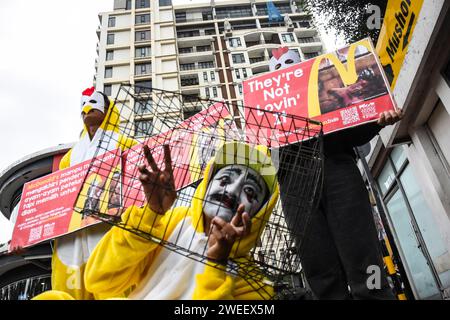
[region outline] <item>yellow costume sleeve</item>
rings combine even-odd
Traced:
[[[220,300],[230,300],[234,299],[239,300],[265,300],[272,299],[274,294],[273,288],[270,285],[264,284],[260,281],[251,280],[250,283],[239,277],[235,277],[225,272],[226,267],[220,265],[216,268],[206,264],[204,272],[196,276],[196,287],[193,295],[193,299]]]
[[[126,150],[139,143],[137,141],[124,135],[120,135],[119,138],[118,145],[122,150]]]
[[[97,299],[105,299],[115,297],[123,297],[133,289],[141,280],[152,261],[158,247],[160,247],[158,243],[148,240],[129,231],[118,227],[113,227],[105,235],[97,245],[87,263],[84,280],[88,291],[94,293]],[[154,212],[147,206],[143,208],[132,206],[125,211],[122,216],[122,221],[126,226],[136,230],[140,230],[161,239],[171,233],[171,225],[178,219],[174,218],[176,209],[169,211],[164,215],[159,215]]]
[[[70,149],[63,157],[60,162],[59,166],[59,170],[62,170],[66,168],[70,167],[70,160],[72,149]]]
[[[225,271],[226,267],[221,265],[216,268],[211,266],[212,265],[207,264],[205,268],[203,273],[196,276],[196,286],[192,298],[195,300],[199,300],[203,299],[208,300],[229,300],[233,299],[232,293],[234,290],[234,281],[231,275],[227,274]]]

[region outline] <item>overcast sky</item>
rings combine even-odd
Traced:
[[[0,151],[0,172],[16,161],[29,154],[54,146],[75,141],[82,127],[82,123],[79,114],[80,91],[92,85],[95,71],[96,45],[97,41],[96,30],[99,24],[98,13],[113,10],[113,0],[82,0],[72,1],[50,0],[0,0]],[[10,236],[0,214],[0,243]],[[326,37],[327,49],[333,48],[334,43],[331,37]],[[210,2],[194,0],[189,2]],[[187,2],[180,0],[173,3]]]

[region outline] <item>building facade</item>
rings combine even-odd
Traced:
[[[390,231],[415,299],[448,299],[450,295],[450,134],[448,129],[450,125],[450,49],[449,42],[450,26],[449,1],[424,1],[413,33],[408,45],[408,50],[393,90],[393,94],[397,104],[404,112],[404,119],[393,126],[387,127],[380,132],[380,136],[371,141],[372,151],[366,158],[375,181],[373,186],[380,196],[387,226]]]
[[[242,101],[242,81],[249,77],[269,71],[268,62],[272,55],[271,50],[282,45],[298,51],[303,60],[322,54],[323,46],[317,30],[312,24],[311,15],[296,5],[296,1],[272,1],[278,14],[277,19],[273,17],[273,11],[268,10],[267,1],[256,0],[208,2],[197,4],[184,4],[172,5],[170,0],[151,1],[147,0],[114,0],[114,11],[99,14],[100,24],[97,33],[99,38],[95,80],[97,89],[105,91],[111,97],[116,98],[121,83],[128,83],[134,86],[160,89],[178,92],[193,97],[184,96],[180,108],[180,115],[186,118],[199,111],[199,105],[195,103],[195,96],[213,99],[224,100],[231,104]],[[135,117],[128,115],[122,115],[133,122],[136,136],[147,134],[153,125],[153,112],[151,102],[128,101],[134,108]]]

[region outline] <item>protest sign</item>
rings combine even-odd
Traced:
[[[24,185],[16,221],[13,232],[10,249],[21,247],[25,248],[41,242],[50,239],[75,231],[99,221],[77,212],[74,208],[83,208],[94,211],[103,209],[111,214],[117,214],[117,209],[121,200],[116,189],[117,183],[117,172],[121,172],[120,149],[116,149],[93,159],[29,182]],[[99,208],[100,204],[105,204],[107,208]]]
[[[170,145],[172,164],[176,190],[179,190],[199,180],[208,161],[214,154],[217,149],[227,140],[231,140],[238,133],[231,115],[227,107],[224,103],[217,102],[206,109],[185,120],[173,129],[151,137],[146,140],[141,144],[135,146],[124,153],[123,189],[124,201],[124,208],[133,205],[142,205],[145,199],[139,177],[139,173],[137,165],[144,162],[142,149],[144,145],[147,145],[151,151],[154,159],[159,168],[163,167],[164,159],[163,145],[166,144]]]
[[[246,130],[252,131],[252,135],[263,137],[259,143],[264,143],[278,138],[280,145],[297,142],[299,135],[282,135],[278,131],[289,132],[286,128],[299,126],[291,124],[297,120],[293,117],[285,117],[289,115],[303,117],[322,122],[325,134],[352,127],[376,120],[381,112],[394,109],[394,102],[389,87],[370,39],[364,39],[334,52],[321,55],[286,68],[248,79],[243,83],[244,105],[250,107],[245,109]],[[261,132],[265,130],[271,132]]]

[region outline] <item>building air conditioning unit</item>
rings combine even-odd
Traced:
[[[226,20],[225,18],[224,25],[224,32],[226,37],[231,37],[232,35],[232,28],[230,23],[227,18]]]

